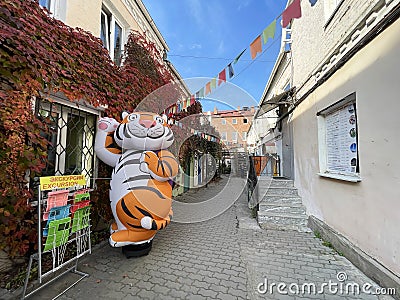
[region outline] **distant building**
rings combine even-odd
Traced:
[[[250,107],[239,107],[235,110],[224,110],[218,111],[216,107],[213,112],[207,112],[207,115],[212,126],[219,132],[221,137],[221,141],[225,144],[228,150],[234,150],[238,152],[247,152],[247,133],[252,123],[253,117],[255,113],[254,105]]]

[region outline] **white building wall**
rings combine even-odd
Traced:
[[[355,55],[340,69],[296,108],[293,115],[295,155],[295,185],[299,190],[308,213],[321,219],[399,276],[400,272],[400,236],[398,232],[400,225],[400,160],[398,155],[400,147],[400,131],[398,79],[400,75],[400,63],[399,59],[400,47],[400,21],[398,20]],[[356,92],[359,142],[359,157],[361,182],[357,183],[325,178],[317,175],[319,171],[318,150],[317,112],[340,100],[353,92]],[[305,66],[302,75],[297,74],[298,78],[310,71]],[[306,43],[301,44],[305,47],[303,55],[314,51],[307,52]],[[311,35],[310,30],[306,36]]]
[[[327,2],[332,2],[332,0],[319,1],[311,8],[309,1],[301,1],[302,11],[302,17],[294,20],[292,28],[292,52],[294,57],[293,64],[295,70],[294,75],[294,86],[300,87],[304,83],[305,79],[312,75],[316,67],[323,64],[330,54],[334,52],[338,45],[342,43],[344,38],[349,35],[356,26],[371,10],[375,6],[382,6],[382,3],[390,1],[378,0],[344,0],[336,12],[332,15],[331,9],[327,8]],[[329,17],[333,17],[331,22],[327,23]]]

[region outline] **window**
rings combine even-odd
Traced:
[[[93,178],[94,160],[94,140],[96,120],[96,114],[81,110],[57,103],[44,100],[37,100],[35,105],[38,118],[45,121],[47,125],[47,130],[43,132],[43,135],[49,142],[47,150],[48,157],[45,169],[42,172],[41,176],[46,176],[75,174],[83,174],[88,178]]]
[[[232,142],[237,142],[237,132],[232,132]]]
[[[110,25],[111,17],[102,10],[101,15],[101,30],[100,37],[103,43],[103,46],[108,50],[110,50],[110,46],[109,42],[110,36],[110,29],[109,31]]]
[[[248,122],[247,118],[244,118],[243,121],[244,124],[247,124]]]
[[[49,9],[47,10],[51,11],[51,0],[39,0],[39,5],[43,7]]]
[[[227,140],[227,132],[222,132],[221,135],[221,139],[225,141]]]
[[[115,64],[120,65],[121,63],[123,47],[123,28],[111,13],[104,7],[101,12],[101,21],[100,38],[103,42],[103,46],[109,51],[111,57],[115,63]]]
[[[237,119],[232,119],[232,124],[237,124]]]
[[[284,91],[286,92],[290,90],[291,89],[291,85],[290,81],[288,81],[285,86]]]
[[[317,114],[318,122],[319,153],[320,171],[319,175],[339,179],[356,182],[361,180],[359,174],[358,135],[357,120],[356,101],[355,92],[327,108],[321,111]]]
[[[114,62],[118,65],[122,64],[121,63],[122,53],[122,29],[116,22],[115,26],[114,39]]]
[[[221,122],[222,125],[226,125],[226,120],[224,119],[222,119]]]
[[[51,12],[52,16],[57,19],[62,21],[65,22],[66,16],[66,2],[68,1],[62,0],[39,0],[38,2],[40,6],[41,6]]]
[[[242,140],[245,141],[246,141],[247,137],[247,132],[242,132]]]

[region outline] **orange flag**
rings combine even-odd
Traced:
[[[261,53],[262,51],[261,35],[259,35],[250,45],[251,58],[254,59],[257,55],[257,53]]]
[[[211,94],[211,88],[210,83],[209,81],[206,85],[205,90],[205,95],[209,94],[210,92]]]

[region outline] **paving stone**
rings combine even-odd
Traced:
[[[192,285],[195,280],[191,279],[187,277],[179,277],[177,280],[177,282],[181,283],[183,286],[187,285],[191,286],[189,285]]]
[[[215,298],[218,293],[214,291],[207,289],[201,289],[198,291],[198,295],[199,294],[208,298]]]
[[[222,273],[222,270],[224,269],[217,267],[213,266],[209,266],[207,269],[207,270],[212,272],[215,273]]]
[[[209,278],[204,278],[204,282],[207,282],[208,283],[217,285],[220,284],[221,280],[217,278],[213,277],[207,277]]]
[[[211,284],[203,281],[195,281],[193,284],[193,286],[201,288],[203,288],[207,289],[210,285]]]
[[[220,279],[223,279],[228,280],[230,276],[226,274],[219,273],[215,273],[214,272],[213,277]]]
[[[226,300],[234,300],[238,299],[237,296],[227,294],[223,293],[218,293],[216,297],[217,299]]]
[[[168,295],[170,290],[171,289],[165,286],[159,285],[157,285],[151,290],[159,296],[162,295]]]

